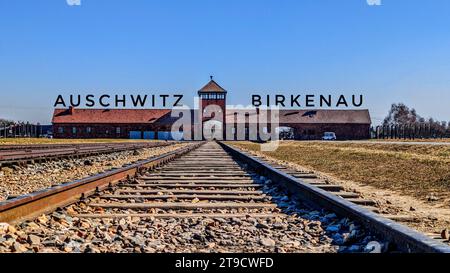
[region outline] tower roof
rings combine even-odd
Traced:
[[[228,92],[224,89],[212,79],[212,76],[210,82],[205,85],[204,87],[199,90],[199,93],[211,92],[220,93],[224,93]]]

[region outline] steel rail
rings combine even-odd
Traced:
[[[233,156],[239,160],[246,163],[258,173],[268,178],[286,188],[297,197],[306,203],[314,207],[324,208],[334,212],[339,215],[344,217],[348,217],[358,221],[369,230],[392,243],[400,250],[406,252],[433,253],[450,253],[450,246],[433,239],[412,229],[377,214],[313,185],[303,182],[301,178],[297,178],[281,171],[260,160],[255,157],[222,142],[218,142],[222,147]]]
[[[24,195],[18,197],[10,200],[0,202],[0,222],[16,223],[28,219],[32,218],[78,201],[103,189],[116,184],[120,181],[130,177],[134,177],[143,169],[153,169],[197,148],[203,144],[203,142],[189,144],[189,146],[148,159],[139,161],[133,164],[117,169],[109,171],[86,178],[55,186],[50,188]]]
[[[113,142],[107,143],[97,142],[95,143],[69,143],[63,144],[65,143],[57,144],[11,144],[1,144],[0,147],[0,151],[9,150],[16,150],[33,149],[38,150],[38,149],[61,148],[72,148],[87,147],[91,147],[111,145],[129,145],[142,144],[153,143],[151,142]],[[155,142],[165,142],[162,140],[158,141]]]
[[[173,144],[174,142],[154,142],[150,143],[110,145],[85,146],[62,148],[53,148],[33,150],[27,149],[18,150],[0,151],[0,165],[4,166],[7,165],[12,165],[16,163],[30,162],[33,160],[43,160],[76,156],[74,157],[86,156],[96,154],[119,152],[129,150],[167,146]]]

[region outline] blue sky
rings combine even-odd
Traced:
[[[424,116],[450,121],[450,0],[382,0],[382,6],[370,6],[363,0],[133,0],[81,0],[81,6],[68,6],[65,0],[0,0],[0,117],[46,123],[50,121],[53,105],[57,94],[184,93],[187,104],[194,93],[208,81],[210,74],[228,90],[230,104],[249,104],[251,94],[341,94],[365,94],[365,108],[369,108],[375,124],[385,116],[391,103],[403,102],[413,107]]]

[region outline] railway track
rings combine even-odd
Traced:
[[[269,157],[262,156],[254,153],[240,150],[240,153],[247,154],[247,156],[254,158],[266,164],[291,176],[296,179],[298,183],[311,185],[324,190],[331,194],[342,198],[350,202],[359,206],[364,209],[379,215],[380,216],[400,223],[407,222],[416,222],[421,220],[414,217],[402,214],[392,214],[383,210],[383,206],[374,200],[361,197],[361,195],[352,191],[348,191],[342,186],[331,183],[326,179],[322,178],[312,171],[300,171],[296,169],[288,164],[281,164],[277,161]],[[442,243],[449,244],[449,240],[442,237],[442,234],[429,232],[425,234],[431,238]]]
[[[38,229],[37,235],[42,243],[42,248],[30,244],[26,249],[59,251],[64,250],[88,251],[94,249],[98,251],[193,252],[203,251],[248,252],[274,251],[281,252],[361,252],[372,242],[385,251],[424,252],[450,252],[449,247],[394,222],[380,217],[354,203],[331,194],[322,189],[308,183],[302,184],[299,178],[309,178],[310,174],[294,174],[301,177],[295,177],[227,145],[209,142],[205,144],[194,143],[187,147],[127,167],[4,202],[0,204],[0,222],[19,223],[20,230],[26,233]],[[60,234],[96,234],[93,238],[67,242],[67,237],[61,242]],[[35,218],[43,213],[50,213],[46,216]],[[13,244],[11,250],[20,247]]]
[[[246,172],[224,151],[216,143],[208,143],[199,149],[156,170],[138,176],[133,180],[122,183],[113,188],[108,190],[106,194],[99,194],[95,202],[87,203],[86,211],[96,211],[97,208],[101,208],[101,214],[89,214],[81,213],[76,216],[86,218],[106,218],[127,217],[132,209],[132,216],[163,218],[209,217],[218,218],[227,218],[244,217],[248,215],[255,218],[276,217],[276,204],[270,202],[270,198],[260,190],[263,185],[254,183],[251,173]],[[149,209],[158,213],[146,213]],[[130,203],[130,199],[138,202]]]
[[[145,142],[137,143],[113,143],[91,144],[83,144],[43,145],[16,145],[0,146],[0,167],[18,164],[19,165],[56,159],[74,157],[79,157],[95,155],[108,153],[119,152],[127,150],[133,150],[171,145],[166,142]]]

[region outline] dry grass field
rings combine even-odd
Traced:
[[[436,139],[413,139],[415,140],[409,139],[372,139],[369,141],[376,142],[445,142],[450,143],[450,138],[441,138],[443,139],[438,138]]]
[[[136,142],[143,141],[147,142],[152,140],[141,140],[119,139],[59,139],[37,138],[0,138],[0,145],[19,145],[42,144],[65,144],[88,143],[106,143],[129,142]]]
[[[450,204],[450,145],[409,145],[383,144],[366,142],[362,143],[330,142],[281,142],[278,150],[274,152],[265,152],[264,154],[273,158],[294,163],[307,168],[331,175],[339,179],[353,181],[362,185],[368,185],[380,189],[386,189],[422,200],[426,200],[431,194],[439,197],[442,203]],[[239,142],[231,144],[253,151],[259,151],[259,144],[247,142]]]

